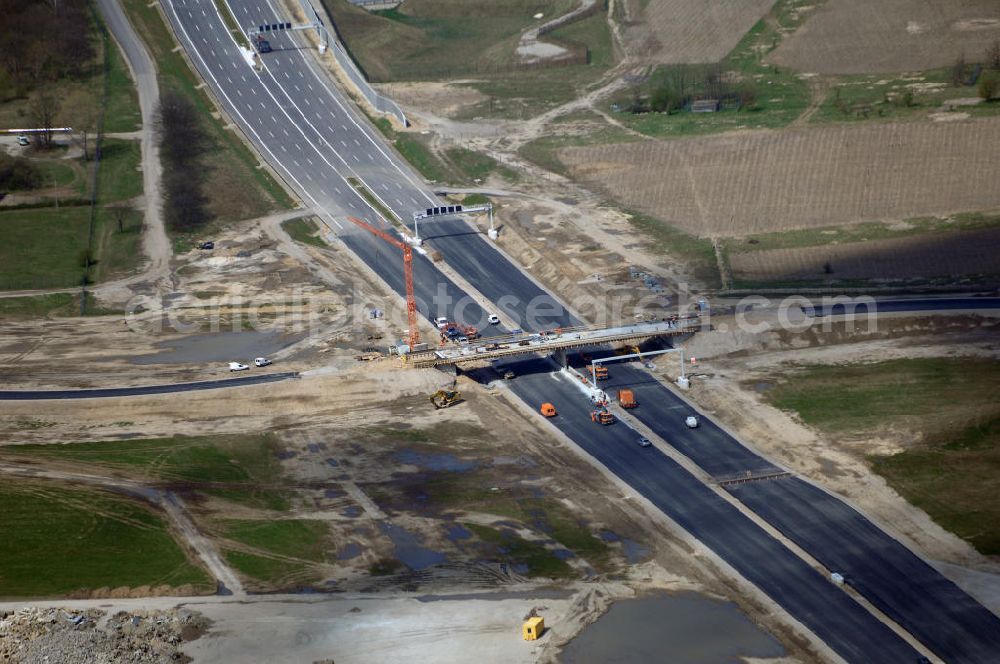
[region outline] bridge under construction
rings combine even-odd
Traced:
[[[435,350],[411,352],[405,358],[408,367],[432,367],[486,361],[534,353],[559,353],[571,348],[614,344],[635,343],[654,337],[687,335],[697,330],[702,322],[698,317],[666,321],[645,322],[624,326],[600,329],[582,328],[558,329],[553,331],[527,334],[523,333],[474,341],[456,346],[444,346]]]

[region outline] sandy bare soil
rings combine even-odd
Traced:
[[[782,249],[729,254],[729,264],[734,278],[748,280],[769,280],[795,278],[880,279],[909,279],[943,277],[965,274],[996,274],[1000,266],[1000,228],[976,231],[945,233],[853,243]],[[833,273],[826,273],[827,263]]]
[[[641,9],[639,0],[627,0],[626,5],[627,16],[623,28],[623,45],[631,60],[638,64],[712,63],[723,59],[755,23],[768,12],[775,0],[749,0],[738,2],[727,0],[654,0]]]
[[[334,248],[320,250],[295,243],[280,229],[280,217],[272,217],[218,234],[213,252],[194,250],[175,258],[167,291],[148,282],[122,283],[98,291],[99,306],[132,312],[124,315],[7,321],[0,330],[0,384],[7,389],[115,386],[229,378],[227,361],[247,362],[261,354],[277,360],[267,371],[295,371],[343,361],[352,366],[355,353],[369,345],[384,345],[379,339],[369,340],[369,336],[390,338],[405,326],[405,309],[385,306],[386,294],[360,277],[354,261]],[[387,318],[369,321],[366,310],[374,305],[386,310]]]
[[[788,36],[768,58],[769,62],[801,71],[828,74],[842,74],[913,71],[949,66],[963,53],[968,61],[980,61],[986,49],[994,40],[1000,39],[1000,5],[994,0],[950,0],[946,2],[928,2],[924,0],[826,0],[792,36]]]
[[[892,220],[938,214],[989,209],[1000,205],[1000,188],[996,188],[996,144],[1000,143],[1000,119],[991,118],[957,123],[877,124],[782,131],[759,131],[671,141],[647,141],[617,145],[563,148],[559,154],[575,175],[627,205],[641,210],[700,236],[727,236],[875,220]]]

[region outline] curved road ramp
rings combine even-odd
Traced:
[[[12,401],[21,400],[47,400],[101,398],[151,395],[239,387],[277,382],[300,377],[297,372],[283,372],[256,376],[247,376],[236,378],[197,382],[128,387],[64,390],[0,391],[0,400]]]

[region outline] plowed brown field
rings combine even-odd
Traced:
[[[760,131],[668,141],[646,141],[626,144],[563,148],[558,154],[574,175],[623,203],[700,236],[729,236],[867,221],[892,220],[1000,208],[1000,161],[996,147],[1000,144],[1000,117],[952,123],[875,123],[864,126],[836,126],[781,131]]]
[[[730,254],[729,261],[733,276],[737,280],[761,281],[799,279],[907,279],[945,277],[958,275],[997,274],[1000,270],[1000,229],[986,229],[978,231],[954,232],[853,243],[769,250]],[[826,273],[827,263],[832,272]]]
[[[625,32],[625,46],[629,53],[637,62],[649,64],[714,63],[724,58],[755,23],[768,12],[775,0],[651,0],[645,8],[628,22]],[[633,0],[633,7],[639,5],[638,0]]]
[[[962,54],[971,62],[981,60],[988,45],[1000,38],[1000,3],[996,0],[827,0],[795,33],[785,39],[768,58],[770,62],[801,71],[828,74],[844,74],[911,71],[949,66]]]

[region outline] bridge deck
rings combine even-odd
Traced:
[[[577,347],[634,342],[658,336],[676,336],[693,332],[701,324],[699,319],[685,319],[672,322],[645,323],[599,330],[579,330],[522,335],[514,335],[500,339],[491,339],[458,346],[449,346],[436,350],[407,354],[407,364],[416,367],[432,367],[495,359]]]

